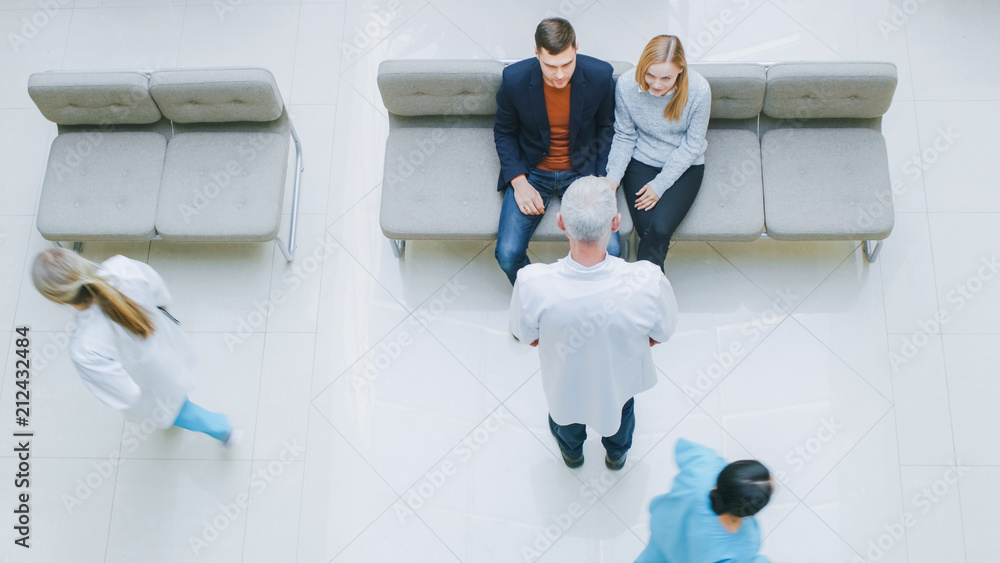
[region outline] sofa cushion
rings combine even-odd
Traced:
[[[492,239],[496,237],[503,195],[496,190],[496,179],[499,173],[499,163],[495,148],[492,129],[478,128],[413,128],[393,129],[387,139],[379,225],[386,237],[394,239]],[[550,205],[532,240],[565,240],[565,235],[555,226],[555,213],[558,209],[558,199],[554,199]],[[624,210],[621,231],[626,236],[633,231],[628,213]],[[618,209],[628,210],[621,194]]]
[[[275,237],[280,226],[289,144],[288,136],[260,131],[256,132],[186,132],[175,135],[167,145],[163,177],[156,217],[156,229],[164,240],[269,241]]]
[[[886,62],[802,62],[798,63],[776,63],[768,68],[766,92],[762,112],[771,117],[781,119],[853,118],[875,118],[883,115],[889,109],[897,82],[896,65]]]
[[[161,119],[161,114],[149,93],[147,76],[139,72],[60,72],[33,73],[29,78],[28,93],[43,115],[49,120],[62,125],[125,124],[147,124],[154,123]]]
[[[161,134],[148,132],[121,132],[107,133],[93,132],[89,133],[68,133],[57,136],[52,143],[38,208],[37,228],[45,239],[60,241],[115,240],[149,240],[155,237],[154,222],[167,142]]]
[[[764,100],[766,80],[766,68],[762,65],[755,63],[691,63],[691,68],[703,76],[709,83],[712,95],[711,114],[712,119],[753,119],[760,113]]]
[[[608,63],[612,65],[613,73],[613,80],[617,83],[618,76],[627,72],[631,72],[634,74],[635,63],[624,61],[609,60]]]
[[[707,134],[708,146],[705,158],[705,174],[695,202],[674,234],[673,240],[683,241],[702,240],[756,240],[764,230],[764,204],[760,160],[760,147],[757,135],[746,130],[730,129],[709,129]]]
[[[496,236],[502,195],[496,191],[496,179],[499,174],[499,163],[493,139],[493,129],[477,128],[414,128],[393,129],[387,138],[380,215],[380,225],[385,235],[392,239],[451,238],[491,239]]]
[[[389,112],[403,116],[438,115],[493,115],[496,111],[495,96],[502,80],[503,63],[495,60],[386,60],[379,65],[377,81],[383,102]]]
[[[185,70],[165,70],[152,72],[149,85],[150,93],[164,115],[176,123],[251,121],[271,121],[279,118],[283,110],[283,102],[273,75],[264,68],[204,68]]]
[[[766,132],[761,141],[766,230],[769,237],[782,240],[866,240],[887,238],[893,228],[894,215],[885,140],[880,133],[867,129],[836,128],[830,129],[809,128],[805,129],[777,129]]]

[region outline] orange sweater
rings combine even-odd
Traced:
[[[544,94],[550,129],[550,144],[548,156],[536,166],[540,169],[550,171],[563,171],[572,169],[569,151],[570,94],[570,83],[560,90],[544,83]]]

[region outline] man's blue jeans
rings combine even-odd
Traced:
[[[499,223],[495,256],[500,266],[513,284],[520,269],[530,263],[527,254],[528,245],[531,237],[544,215],[526,215],[521,212],[515,200],[513,187],[508,187],[505,192]],[[562,196],[568,186],[580,176],[575,170],[556,172],[534,169],[527,176],[527,181],[539,192],[546,210],[552,196]],[[620,256],[620,244],[618,232],[613,232],[606,251],[613,256]]]
[[[610,459],[616,461],[622,458],[631,447],[635,425],[634,404],[634,398],[630,398],[622,408],[622,415],[620,427],[614,435],[609,437],[602,437],[602,442]],[[583,445],[587,436],[586,426],[582,424],[559,425],[549,416],[550,429],[555,437],[560,448],[566,455],[572,458],[578,458],[583,455]]]

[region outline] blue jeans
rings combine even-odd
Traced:
[[[173,425],[186,429],[207,434],[220,441],[228,439],[232,431],[232,427],[227,416],[209,411],[193,403],[186,398]]]
[[[610,459],[616,461],[622,458],[631,447],[633,434],[635,426],[634,405],[634,397],[627,401],[623,407],[620,427],[614,435],[609,437],[602,437],[602,442]],[[586,426],[583,424],[557,425],[549,415],[549,423],[550,429],[554,435],[561,450],[568,456],[572,458],[578,458],[583,455],[583,445],[587,436]]]
[[[528,245],[531,237],[544,215],[526,215],[522,213],[515,200],[513,187],[508,187],[505,191],[499,223],[495,256],[500,266],[513,284],[519,270],[530,263],[527,254]],[[527,181],[539,192],[546,210],[552,196],[562,196],[565,191],[580,175],[574,170],[555,172],[538,169],[533,169],[527,176]],[[606,251],[613,256],[620,256],[620,244],[618,232],[613,232]]]

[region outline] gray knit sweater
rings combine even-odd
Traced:
[[[608,160],[607,177],[616,183],[620,182],[631,159],[663,169],[650,184],[660,197],[691,165],[704,164],[704,155],[707,147],[706,134],[711,109],[711,91],[706,79],[688,67],[688,100],[679,121],[669,121],[663,117],[663,112],[673,93],[660,97],[640,90],[634,78],[634,71],[625,72],[618,78],[616,86],[615,133]]]

